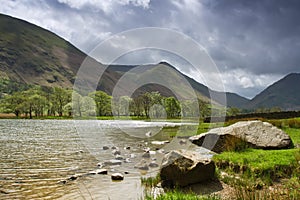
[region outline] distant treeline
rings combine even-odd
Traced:
[[[265,119],[284,119],[300,117],[300,111],[280,111],[282,112],[277,112],[259,113],[254,113],[240,114],[233,116],[214,117],[206,117],[203,121],[208,123],[211,122],[219,122],[235,120],[244,119],[262,118]]]
[[[5,113],[14,113],[18,117],[26,117],[31,118],[35,117],[52,116],[88,117],[91,116],[134,116],[150,118],[167,118],[190,117],[197,117],[204,118],[211,115],[211,106],[207,103],[199,99],[195,100],[189,100],[179,101],[174,97],[164,97],[158,92],[147,92],[136,97],[121,96],[119,97],[113,97],[102,91],[97,91],[84,95],[69,89],[65,89],[57,87],[52,88],[35,86],[25,90],[8,93],[3,93],[0,102],[0,112]]]

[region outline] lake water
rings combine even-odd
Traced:
[[[157,173],[158,168],[152,168],[148,171],[142,171],[133,167],[142,160],[142,156],[145,148],[149,148],[154,151],[163,148],[166,152],[172,149],[183,148],[190,148],[190,144],[179,144],[179,138],[175,137],[169,137],[171,132],[180,134],[187,131],[193,131],[194,125],[188,124],[157,122],[129,121],[71,120],[0,120],[0,199],[117,199],[142,199],[144,193],[144,189],[141,185],[140,176],[153,176]],[[99,168],[98,163],[103,164],[104,162],[114,158],[111,147],[117,146],[121,152],[121,156],[129,162],[124,162],[120,165],[112,166],[104,166],[108,171],[108,175],[86,175],[91,171]],[[125,174],[124,180],[120,182],[115,182],[111,181],[110,173],[119,172]],[[149,162],[154,161],[160,164],[163,154],[156,151],[156,155],[151,155],[150,159],[143,159]],[[167,140],[172,141],[166,145],[152,144],[151,141],[163,141]],[[77,174],[84,175],[73,181],[67,179],[68,178]],[[108,146],[110,149],[104,151],[102,146]],[[65,184],[61,180],[68,180]]]

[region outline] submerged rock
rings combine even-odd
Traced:
[[[134,168],[136,168],[140,170],[145,170],[145,171],[149,170],[148,163],[146,160],[142,159],[141,161],[134,166]]]
[[[142,158],[150,158],[151,156],[150,157],[150,152],[149,151],[145,152],[143,155],[142,153]]]
[[[159,165],[154,161],[152,161],[149,165],[149,167],[154,168],[159,167]]]
[[[198,153],[193,151],[185,150],[176,150],[168,153],[163,159],[161,168],[160,172],[160,176],[162,181],[162,186],[167,187],[179,186],[181,187],[201,182],[206,181],[213,178],[215,173],[215,165],[213,161],[209,159],[202,156]]]
[[[122,161],[114,159],[107,161],[104,162],[104,165],[109,165],[107,166],[114,165],[121,165],[122,163]]]
[[[243,122],[238,122],[232,125],[231,126],[213,129],[205,133],[199,135],[193,136],[188,139],[195,144],[211,150],[218,153],[228,150],[234,150],[237,148],[249,147],[261,149],[280,149],[289,148],[293,146],[291,138],[283,131],[274,126],[267,122],[257,121],[241,121]]]

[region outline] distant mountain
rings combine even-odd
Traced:
[[[253,109],[262,107],[269,108],[275,107],[279,107],[284,110],[300,110],[300,88],[299,90],[300,82],[300,74],[298,73],[291,73],[280,80],[274,83],[252,99],[247,106],[248,108]]]
[[[49,31],[22,20],[0,14],[0,80],[7,80],[13,82],[17,82],[24,85],[29,84],[45,86],[60,86],[66,88],[72,88],[78,70],[87,55],[82,52],[68,42]],[[183,74],[168,63],[163,62],[155,65],[148,65],[144,66],[145,76],[138,73],[129,74],[133,80],[138,78],[147,79],[147,74],[156,69],[161,69],[155,78],[160,79],[168,79],[167,81],[176,87],[176,90],[181,91],[183,96],[187,90],[180,84],[166,75],[171,72],[164,67],[169,67],[173,73],[181,74],[190,84],[194,89],[199,97],[207,101],[210,99],[210,93],[217,97],[222,96],[224,93],[214,91]],[[108,67],[96,88],[111,94],[116,84],[125,73],[136,67],[127,65],[114,65]],[[172,91],[168,88],[157,84],[148,84],[136,90],[135,94],[146,91],[158,91],[167,96],[172,95]],[[236,94],[230,93],[226,93],[227,97],[227,105],[233,107],[241,107],[248,103],[248,99],[242,97]],[[95,78],[95,73],[91,71],[85,74],[86,81],[92,83]],[[126,85],[121,85],[121,89],[125,92],[136,85],[134,81]],[[100,68],[105,66],[89,57],[90,64]],[[213,100],[220,103],[217,98]]]
[[[178,73],[186,80],[187,80],[190,85],[196,92],[199,97],[200,98],[205,101],[209,101],[211,97],[214,97],[213,101],[217,103],[223,104],[223,97],[226,96],[226,100],[227,106],[232,107],[236,107],[241,108],[248,103],[249,103],[249,100],[234,93],[225,92],[227,93],[219,92],[210,89],[206,86],[196,81],[188,76],[184,74],[183,74],[174,67],[168,63],[166,62],[161,62],[157,64],[149,66],[149,68],[153,67],[153,68],[161,66],[161,67],[166,66],[170,68],[174,73]],[[133,69],[138,66],[130,65],[113,65],[109,66],[110,71],[114,71],[118,72],[123,75],[124,74],[130,71],[131,71],[132,74]],[[157,90],[167,96],[172,94],[170,90],[164,89],[159,86],[152,85],[151,87],[153,91]],[[170,73],[169,71],[165,72],[161,70],[158,75],[158,79],[166,79],[166,77],[170,76],[170,75],[166,73]],[[175,81],[173,85],[178,85],[177,89],[178,91],[183,90],[186,88],[182,88],[182,84],[179,84]],[[172,83],[172,80],[168,80],[167,83]],[[135,77],[138,74],[134,74]]]

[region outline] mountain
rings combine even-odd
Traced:
[[[300,82],[300,74],[298,73],[291,73],[268,87],[250,101],[247,106],[249,109],[253,109],[262,107],[269,108],[275,107],[279,107],[284,110],[300,110],[300,92],[299,88]]]
[[[90,65],[94,66],[96,70],[104,67],[104,65],[89,57],[71,44],[53,33],[28,22],[8,16],[0,14],[0,84],[7,82],[14,82],[24,85],[28,84],[33,85],[50,86],[60,86],[66,88],[72,88],[77,72],[86,57]],[[224,93],[214,91],[183,74],[168,63],[162,62],[157,64],[143,66],[143,73],[133,70],[138,66],[122,65],[113,65],[108,67],[97,85],[97,89],[111,94],[121,77],[126,73],[126,76],[131,77],[132,82],[120,85],[120,90],[125,93],[139,85],[134,81],[138,79],[145,80],[149,79],[148,84],[136,89],[135,94],[146,91],[159,91],[164,95],[169,96],[173,94],[170,88],[157,84],[151,84],[151,78],[168,81],[183,97],[190,92],[183,84],[179,84],[181,80],[171,79],[179,73],[193,88],[196,92],[197,96],[209,102],[210,94],[218,98],[213,101],[221,103],[219,99]],[[226,93],[228,105],[234,107],[243,107],[249,100],[233,93]],[[97,80],[95,71],[89,71],[84,74],[85,81],[90,85],[96,84],[92,81]],[[158,75],[154,77],[148,76],[154,72]]]
[[[180,84],[172,79],[172,77],[176,77],[176,73],[177,73],[185,79],[196,92],[199,97],[200,98],[205,101],[209,101],[212,97],[214,102],[221,104],[225,103],[223,99],[226,96],[226,105],[230,107],[236,107],[241,108],[249,102],[249,100],[234,93],[225,92],[227,93],[215,91],[210,89],[206,86],[196,81],[188,76],[183,74],[170,64],[166,62],[160,62],[159,64],[147,66],[147,70],[152,69],[158,68],[159,71],[156,76],[157,80],[164,79],[164,83],[165,82],[171,85],[180,93],[190,90],[188,88],[184,88],[184,84]],[[138,74],[134,73],[134,69],[138,66],[132,65],[112,65],[108,67],[113,71],[119,72],[120,74],[131,73],[134,77],[138,76]],[[167,96],[172,95],[171,91],[166,88],[162,88],[161,86],[157,87],[157,85],[153,85],[149,88],[154,91],[159,91],[163,94]],[[162,70],[167,67],[171,70]],[[171,76],[170,80],[166,80],[166,79]],[[175,73],[175,74],[171,75],[169,73]],[[146,77],[138,77],[144,79]],[[189,96],[188,95],[181,95],[183,96]]]
[[[0,79],[21,84],[26,84],[48,86],[58,86],[72,89],[76,74],[83,60],[88,56],[68,42],[49,31],[32,24],[25,21],[8,16],[0,14]],[[108,71],[104,77],[105,82],[109,83],[117,81],[120,77],[118,73],[110,72]],[[90,58],[91,61],[101,66],[101,64]],[[112,89],[109,86],[108,89]]]

